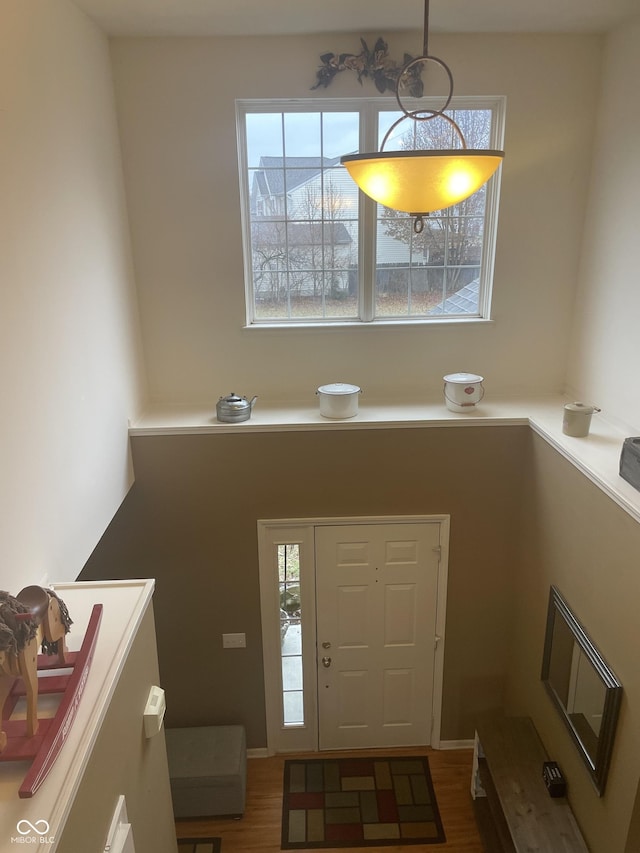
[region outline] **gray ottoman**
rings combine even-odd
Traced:
[[[167,729],[165,733],[174,813],[175,818],[207,816],[241,816],[245,809],[246,775],[246,743],[244,726],[209,726],[201,727]]]

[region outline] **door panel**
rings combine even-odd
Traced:
[[[383,725],[390,726],[411,725],[415,698],[414,681],[414,674],[412,670],[406,669],[402,670],[388,670],[383,675]]]
[[[367,614],[369,610],[369,605],[368,601],[369,591],[367,586],[344,586],[336,589],[338,641],[339,647],[345,649],[365,648],[367,644]]]
[[[365,671],[349,671],[337,673],[340,682],[338,690],[339,702],[339,717],[346,728],[362,728],[367,726],[366,698],[369,692],[369,673]]]
[[[389,585],[385,588],[384,615],[383,624],[385,633],[384,640],[385,647],[396,646],[410,646],[416,643],[416,585],[404,585]]]
[[[437,522],[360,525],[341,525],[316,528],[316,598],[318,658],[319,747],[325,749],[425,744],[430,742],[440,526]]]

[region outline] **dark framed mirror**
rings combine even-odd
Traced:
[[[588,769],[597,792],[601,797],[604,792],[611,756],[622,691],[622,686],[556,587],[552,586],[550,592],[541,677],[548,694],[558,710]]]

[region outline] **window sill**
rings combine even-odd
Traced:
[[[359,403],[359,412],[354,418],[343,420],[328,420],[319,414],[317,400],[283,404],[258,402],[249,420],[238,424],[223,424],[216,420],[214,406],[155,407],[148,410],[129,430],[131,436],[219,434],[403,428],[482,427],[528,425],[627,512],[640,522],[640,493],[619,476],[619,462],[623,439],[632,434],[609,422],[599,414],[593,417],[590,435],[584,438],[575,438],[562,434],[562,407],[567,400],[559,395],[532,398],[506,398],[483,402],[473,413],[457,413],[449,411],[441,400],[406,404],[401,402],[392,403],[362,398]]]
[[[448,326],[489,325],[493,323],[493,319],[480,317],[444,317],[425,319],[418,318],[412,319],[389,318],[385,319],[375,319],[370,321],[358,320],[350,320],[268,323],[264,322],[247,324],[242,327],[244,331],[264,331],[303,330],[307,331],[318,330],[325,332],[329,330],[351,330],[363,328],[406,328]]]

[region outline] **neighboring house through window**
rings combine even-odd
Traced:
[[[489,315],[500,172],[474,195],[451,208],[431,213],[421,234],[414,234],[411,216],[381,207],[360,193],[340,161],[340,155],[360,150],[377,150],[388,127],[402,115],[389,99],[237,102],[248,325],[425,321],[484,318]],[[470,148],[499,148],[503,145],[504,99],[454,99],[449,113],[461,126]],[[448,122],[440,119],[418,122],[409,120],[398,126],[386,149],[449,148],[457,145]],[[422,101],[421,111],[438,105]]]

